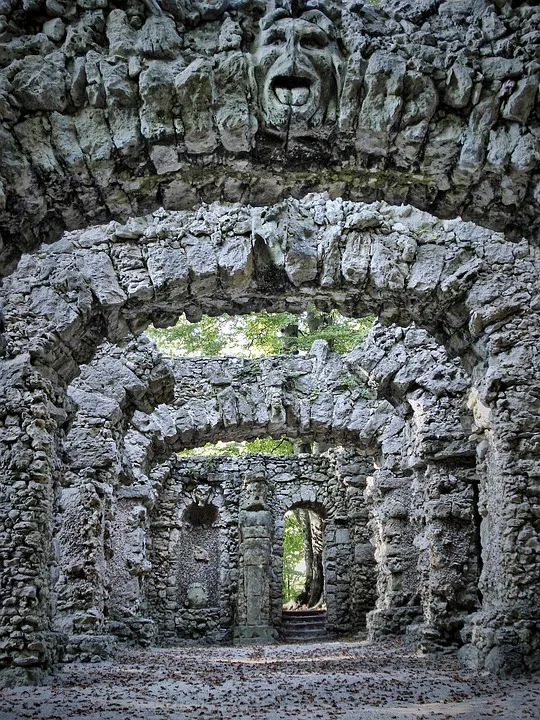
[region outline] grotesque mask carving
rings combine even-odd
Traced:
[[[211,486],[204,484],[199,484],[193,489],[191,494],[193,501],[197,506],[202,507],[210,503],[215,493],[215,489]]]
[[[267,491],[267,483],[264,469],[256,469],[247,474],[244,480],[244,496],[242,504],[242,509],[252,511],[262,510],[266,507]]]
[[[258,104],[264,129],[272,134],[294,136],[317,135],[326,136],[336,122],[338,101],[341,84],[342,58],[336,39],[334,24],[320,9],[306,9],[295,12],[285,8],[279,8],[265,15],[260,22],[260,30],[253,56],[253,69],[257,90]]]

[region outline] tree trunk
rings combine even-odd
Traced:
[[[324,581],[322,557],[323,545],[323,521],[315,512],[307,509],[300,508],[294,511],[302,526],[304,538],[304,550],[306,570],[306,579],[304,588],[297,599],[298,603],[309,608],[317,606],[323,600],[324,586]]]

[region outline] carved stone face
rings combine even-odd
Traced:
[[[341,55],[334,37],[332,22],[321,12],[316,10],[307,11],[299,17],[290,17],[282,10],[277,10],[261,19],[261,29],[253,56],[253,64],[259,108],[265,129],[279,135],[287,134],[294,136],[311,135],[315,129],[333,125],[336,119],[340,82]]]
[[[192,498],[195,504],[199,506],[208,505],[213,496],[215,491],[213,487],[205,484],[201,484],[196,486],[192,492]]]
[[[267,490],[267,485],[265,477],[260,473],[247,474],[244,483],[244,496],[242,504],[242,509],[253,511],[264,509],[266,504]]]

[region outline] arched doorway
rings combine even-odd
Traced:
[[[283,606],[285,610],[292,611],[303,609],[325,609],[323,557],[324,547],[324,519],[320,511],[306,507],[297,507],[286,512],[284,518],[283,543]]]
[[[323,513],[319,507],[297,506],[286,512],[283,519],[283,592],[282,637],[289,642],[294,642],[320,639],[325,637],[327,632],[327,619],[324,574],[324,537],[325,523]]]

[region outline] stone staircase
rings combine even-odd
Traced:
[[[327,639],[327,634],[326,626],[327,620],[327,615],[326,610],[306,610],[286,611],[284,610],[282,614],[282,623],[281,636],[285,642],[294,643]]]

